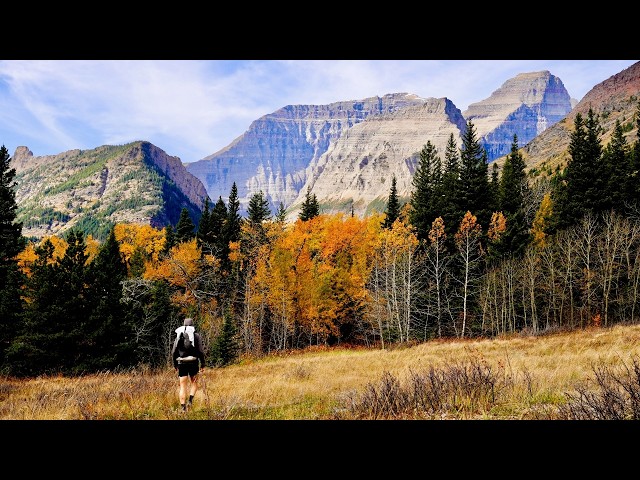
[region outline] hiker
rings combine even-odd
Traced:
[[[195,395],[198,388],[198,372],[205,369],[205,357],[202,345],[202,340],[200,334],[195,331],[192,318],[186,317],[182,326],[175,329],[177,336],[173,346],[172,352],[173,364],[178,374],[179,380],[179,400],[183,411],[187,410],[187,390],[189,389],[188,407],[191,407]],[[184,346],[185,341],[191,345]],[[188,336],[188,339],[183,339],[183,336]]]

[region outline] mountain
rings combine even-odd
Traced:
[[[463,114],[464,118],[473,123],[490,162],[509,153],[514,135],[517,135],[519,145],[524,145],[566,116],[572,109],[572,100],[561,80],[547,71],[540,71],[520,74],[508,80],[487,99],[471,104]]]
[[[11,166],[16,169],[16,183],[17,221],[23,222],[23,235],[30,238],[40,238],[50,235],[61,235],[73,227],[77,227],[99,239],[104,239],[112,223],[121,222],[145,223],[161,229],[168,224],[176,225],[183,207],[187,208],[195,225],[199,220],[207,193],[201,182],[187,171],[178,157],[174,157],[148,142],[139,141],[119,146],[103,146],[90,150],[72,150],[55,155],[37,157],[25,146],[18,147],[13,155]]]
[[[215,202],[220,197],[227,201],[233,183],[236,183],[242,211],[246,207],[252,194],[262,190],[270,204],[272,211],[276,210],[281,201],[286,207],[294,201],[307,179],[308,168],[328,149],[331,142],[340,136],[343,131],[360,123],[370,116],[393,112],[405,107],[422,103],[419,97],[405,93],[397,93],[358,100],[342,101],[324,105],[289,105],[253,121],[248,130],[223,149],[198,161],[185,164],[186,169],[203,183],[211,199]]]
[[[585,119],[589,109],[593,107],[594,112],[599,115],[599,120],[602,131],[601,139],[603,146],[609,143],[615,124],[616,120],[620,120],[628,142],[632,143],[636,138],[635,112],[640,98],[640,62],[637,62],[593,87],[564,118],[537,136],[526,144],[519,142],[528,169],[535,176],[541,174],[548,175],[565,166],[570,156],[568,150],[571,134],[574,130],[574,121],[576,114],[580,112]],[[495,160],[499,166],[503,165],[505,157]]]
[[[408,93],[396,93],[354,101],[346,101],[323,105],[302,105],[288,106],[254,121],[246,132],[223,149],[201,160],[185,165],[188,171],[201,180],[214,202],[220,196],[226,201],[231,190],[232,182],[236,183],[242,211],[246,209],[250,196],[262,189],[274,213],[281,202],[288,209],[288,219],[293,219],[309,187],[315,194],[325,212],[353,209],[361,214],[384,209],[390,186],[390,172],[396,173],[399,194],[408,195],[413,171],[420,150],[429,139],[444,154],[443,138],[451,132],[451,124],[455,124],[454,135],[460,147],[460,133],[469,119],[475,124],[480,142],[487,150],[489,161],[501,157],[510,151],[515,132],[521,146],[567,115],[574,103],[559,78],[546,71],[521,74],[507,81],[488,98],[469,106],[466,112],[454,114],[455,106],[435,106],[433,98],[427,99]],[[450,112],[453,116],[448,119],[424,116],[435,115],[433,108]],[[443,120],[442,131],[435,125]]]
[[[428,98],[422,104],[404,108],[395,112],[373,116],[345,131],[341,135],[309,170],[307,182],[289,210],[288,218],[293,221],[308,189],[315,193],[323,213],[352,210],[359,215],[366,215],[372,210],[384,210],[391,185],[392,175],[396,176],[398,196],[408,199],[412,188],[412,178],[416,168],[420,151],[428,139],[435,145],[439,152],[444,152],[451,133],[459,146],[461,142],[461,133],[465,128],[465,121],[459,109],[447,98]]]

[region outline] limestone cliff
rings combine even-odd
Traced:
[[[396,176],[398,196],[408,198],[412,189],[412,179],[419,157],[419,152],[429,140],[434,144],[442,159],[448,139],[452,133],[457,144],[461,146],[461,133],[465,127],[465,121],[459,109],[447,98],[425,98],[421,104],[409,107],[390,113],[373,116],[345,131],[340,136],[308,171],[307,176],[308,180],[290,209],[288,216],[289,220],[294,220],[308,188],[316,195],[323,213],[353,210],[356,214],[365,215],[373,211],[384,211],[391,186],[392,175]]]
[[[356,125],[373,115],[378,115],[396,111],[405,107],[422,103],[419,97],[405,93],[397,93],[360,100],[344,101],[323,105],[289,105],[254,121],[246,132],[223,149],[198,161],[186,164],[185,168],[202,182],[214,203],[221,196],[226,203],[234,181],[237,187],[242,210],[246,209],[250,196],[262,189],[274,212],[281,202],[287,207],[293,202],[308,179],[308,167],[316,162],[322,154],[326,152],[331,142],[340,136],[343,131]]]
[[[572,101],[561,80],[547,71],[520,74],[508,80],[487,99],[471,104],[463,114],[465,119],[472,122],[476,128],[478,136],[487,152],[488,160],[492,161],[509,153],[514,135],[517,135],[519,146],[523,146],[567,115],[572,110]]]

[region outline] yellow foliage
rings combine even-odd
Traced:
[[[463,218],[459,227],[458,231],[455,236],[455,240],[457,244],[465,243],[472,239],[480,236],[481,232],[481,226],[477,222],[477,217],[469,211],[467,211]]]
[[[547,235],[545,231],[548,225],[550,219],[553,213],[553,202],[551,198],[551,195],[548,191],[544,196],[534,218],[531,231],[533,238],[533,243],[535,246],[542,247],[546,244],[546,239]]]
[[[428,237],[432,245],[440,244],[446,239],[446,235],[445,230],[444,221],[442,217],[437,217],[432,223],[432,227],[429,232]]]
[[[147,224],[120,223],[115,225],[115,235],[126,262],[129,263],[131,257],[137,248],[140,248],[152,262],[157,262],[160,254],[164,248],[166,240],[164,230],[155,228]]]
[[[502,212],[494,212],[491,218],[488,233],[488,237],[491,241],[495,242],[499,240],[501,236],[506,230],[506,218]]]

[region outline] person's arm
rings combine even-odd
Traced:
[[[196,345],[197,355],[200,361],[200,368],[204,368],[205,366],[205,357],[202,344],[202,340],[200,335],[199,333],[195,333],[194,337],[196,341]]]
[[[171,354],[172,354],[173,365],[176,370],[178,368],[177,357],[177,348],[179,337],[180,336],[177,336],[174,342]]]

